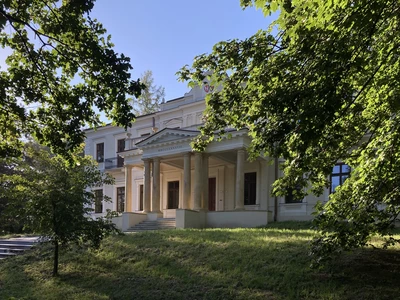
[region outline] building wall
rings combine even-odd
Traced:
[[[138,117],[133,127],[126,132],[122,129],[108,125],[99,129],[86,131],[86,140],[85,153],[96,157],[96,144],[104,142],[104,159],[117,157],[117,141],[128,137],[139,138],[143,135],[159,131],[165,128],[175,128],[196,129],[202,121],[201,116],[205,106],[204,100],[205,94],[204,89],[194,89],[181,98],[161,104],[162,111],[155,113]],[[271,222],[273,218],[275,209],[275,199],[271,195],[273,183],[275,179],[275,166],[266,159],[261,158],[252,162],[246,162],[244,166],[244,172],[257,172],[257,199],[255,205],[245,206],[245,210],[253,210],[266,211]],[[235,207],[236,168],[234,163],[220,161],[210,166],[209,171],[209,178],[216,177],[216,211],[233,211]],[[278,198],[277,208],[278,212],[278,220],[300,220],[311,219],[314,206],[318,200],[328,201],[328,191],[325,191],[324,195],[318,198],[312,195],[307,196],[302,203],[296,203],[286,204],[284,197]],[[172,167],[161,161],[161,197],[160,201],[162,209],[167,209],[167,187],[168,181],[179,181],[181,199],[183,195],[183,169]],[[115,184],[111,186],[103,186],[103,193],[112,199],[112,203],[103,203],[103,209],[116,210],[116,189],[126,185],[124,167],[106,171],[115,176]],[[143,166],[135,165],[132,170],[132,179],[129,183],[132,187],[132,197],[125,202],[132,201],[131,212],[140,212],[139,201],[139,187],[143,182]],[[192,157],[191,168],[191,195],[189,201],[191,209],[193,207],[194,195],[194,161]],[[236,146],[234,140],[226,140],[225,144],[234,150]],[[99,163],[99,169],[104,170],[104,163]]]

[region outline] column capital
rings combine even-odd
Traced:
[[[146,163],[146,162],[150,162],[153,160],[150,158],[142,158],[142,161]]]
[[[191,157],[192,156],[192,152],[186,152],[182,155],[185,157]]]
[[[155,162],[160,162],[161,158],[162,157],[154,157],[152,160]]]
[[[244,153],[247,151],[243,148],[239,148],[238,150],[237,148],[237,153]]]

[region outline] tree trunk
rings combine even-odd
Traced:
[[[59,249],[59,245],[58,240],[55,240],[54,243],[54,260],[53,273],[53,277],[58,275],[58,263]]]

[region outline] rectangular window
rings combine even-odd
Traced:
[[[123,152],[125,149],[125,139],[119,139],[117,142],[117,152]],[[124,163],[124,158],[120,156],[117,154],[117,165],[118,168],[123,167]]]
[[[303,199],[297,192],[299,192],[301,191],[301,187],[297,187],[288,190],[288,194],[285,197],[285,203],[302,203]]]
[[[124,212],[125,206],[125,187],[117,187],[117,212],[121,213]]]
[[[179,204],[179,181],[171,181],[173,182],[168,182],[168,209],[177,209]]]
[[[100,163],[104,162],[104,143],[99,143],[97,144],[96,145],[96,160],[99,164]]]
[[[101,189],[97,189],[99,190],[94,190],[95,209],[95,213],[102,213],[103,211],[103,190]]]
[[[255,205],[256,203],[256,191],[257,185],[256,183],[257,175],[256,171],[251,173],[245,173],[244,176],[244,205]]]
[[[332,172],[330,178],[331,185],[330,186],[330,193],[334,193],[336,189],[339,185],[343,184],[346,179],[350,176],[351,168],[346,164],[342,163],[338,163],[333,167]]]

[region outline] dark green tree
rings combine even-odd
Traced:
[[[0,174],[0,194],[7,198],[8,204],[3,213],[9,216],[18,217],[26,228],[42,236],[54,244],[54,261],[53,276],[58,274],[59,245],[67,245],[71,243],[81,244],[83,243],[96,248],[106,235],[117,230],[110,220],[105,218],[93,219],[89,215],[93,210],[95,196],[90,188],[113,183],[113,178],[99,171],[97,165],[90,156],[82,156],[82,148],[77,149],[81,151],[69,153],[72,158],[66,159],[60,155],[53,155],[46,148],[30,143],[25,145],[23,159],[17,158],[8,159],[7,164],[12,165],[14,170],[13,174]]]
[[[21,137],[27,134],[34,137],[42,144],[49,146],[53,152],[65,154],[77,147],[84,141],[84,133],[80,128],[87,126],[95,127],[101,124],[98,111],[102,112],[118,126],[129,127],[134,120],[132,102],[129,95],[138,97],[143,87],[139,81],[131,80],[131,66],[129,58],[114,51],[110,38],[102,24],[89,16],[96,0],[0,0],[0,47],[12,50],[6,61],[8,68],[0,72],[0,157],[18,155],[22,146]]]
[[[328,175],[337,161],[342,160],[354,168],[351,177],[331,196],[327,206],[318,205],[316,221],[322,235],[314,241],[312,250],[317,260],[338,252],[366,245],[373,234],[387,235],[400,211],[400,1],[372,0],[295,1],[287,0],[241,0],[242,7],[255,6],[266,14],[277,13],[277,18],[267,30],[261,30],[247,39],[221,42],[215,45],[211,54],[200,55],[195,58],[192,68],[184,67],[179,73],[182,80],[190,80],[191,84],[202,84],[206,73],[213,85],[222,85],[222,91],[215,90],[207,96],[206,122],[196,146],[201,149],[214,139],[214,132],[230,126],[238,129],[247,127],[253,140],[249,150],[253,157],[260,154],[284,158],[283,170],[285,175],[274,184],[274,194],[283,196],[290,188],[303,186],[305,192],[320,195],[325,187],[329,186]],[[385,246],[395,241],[390,237]]]
[[[165,99],[165,91],[164,87],[155,85],[154,82],[153,74],[151,70],[147,70],[141,75],[140,82],[146,86],[142,91],[141,95],[137,98],[136,103],[135,113],[138,115],[143,115],[155,112],[160,110],[160,105]]]

